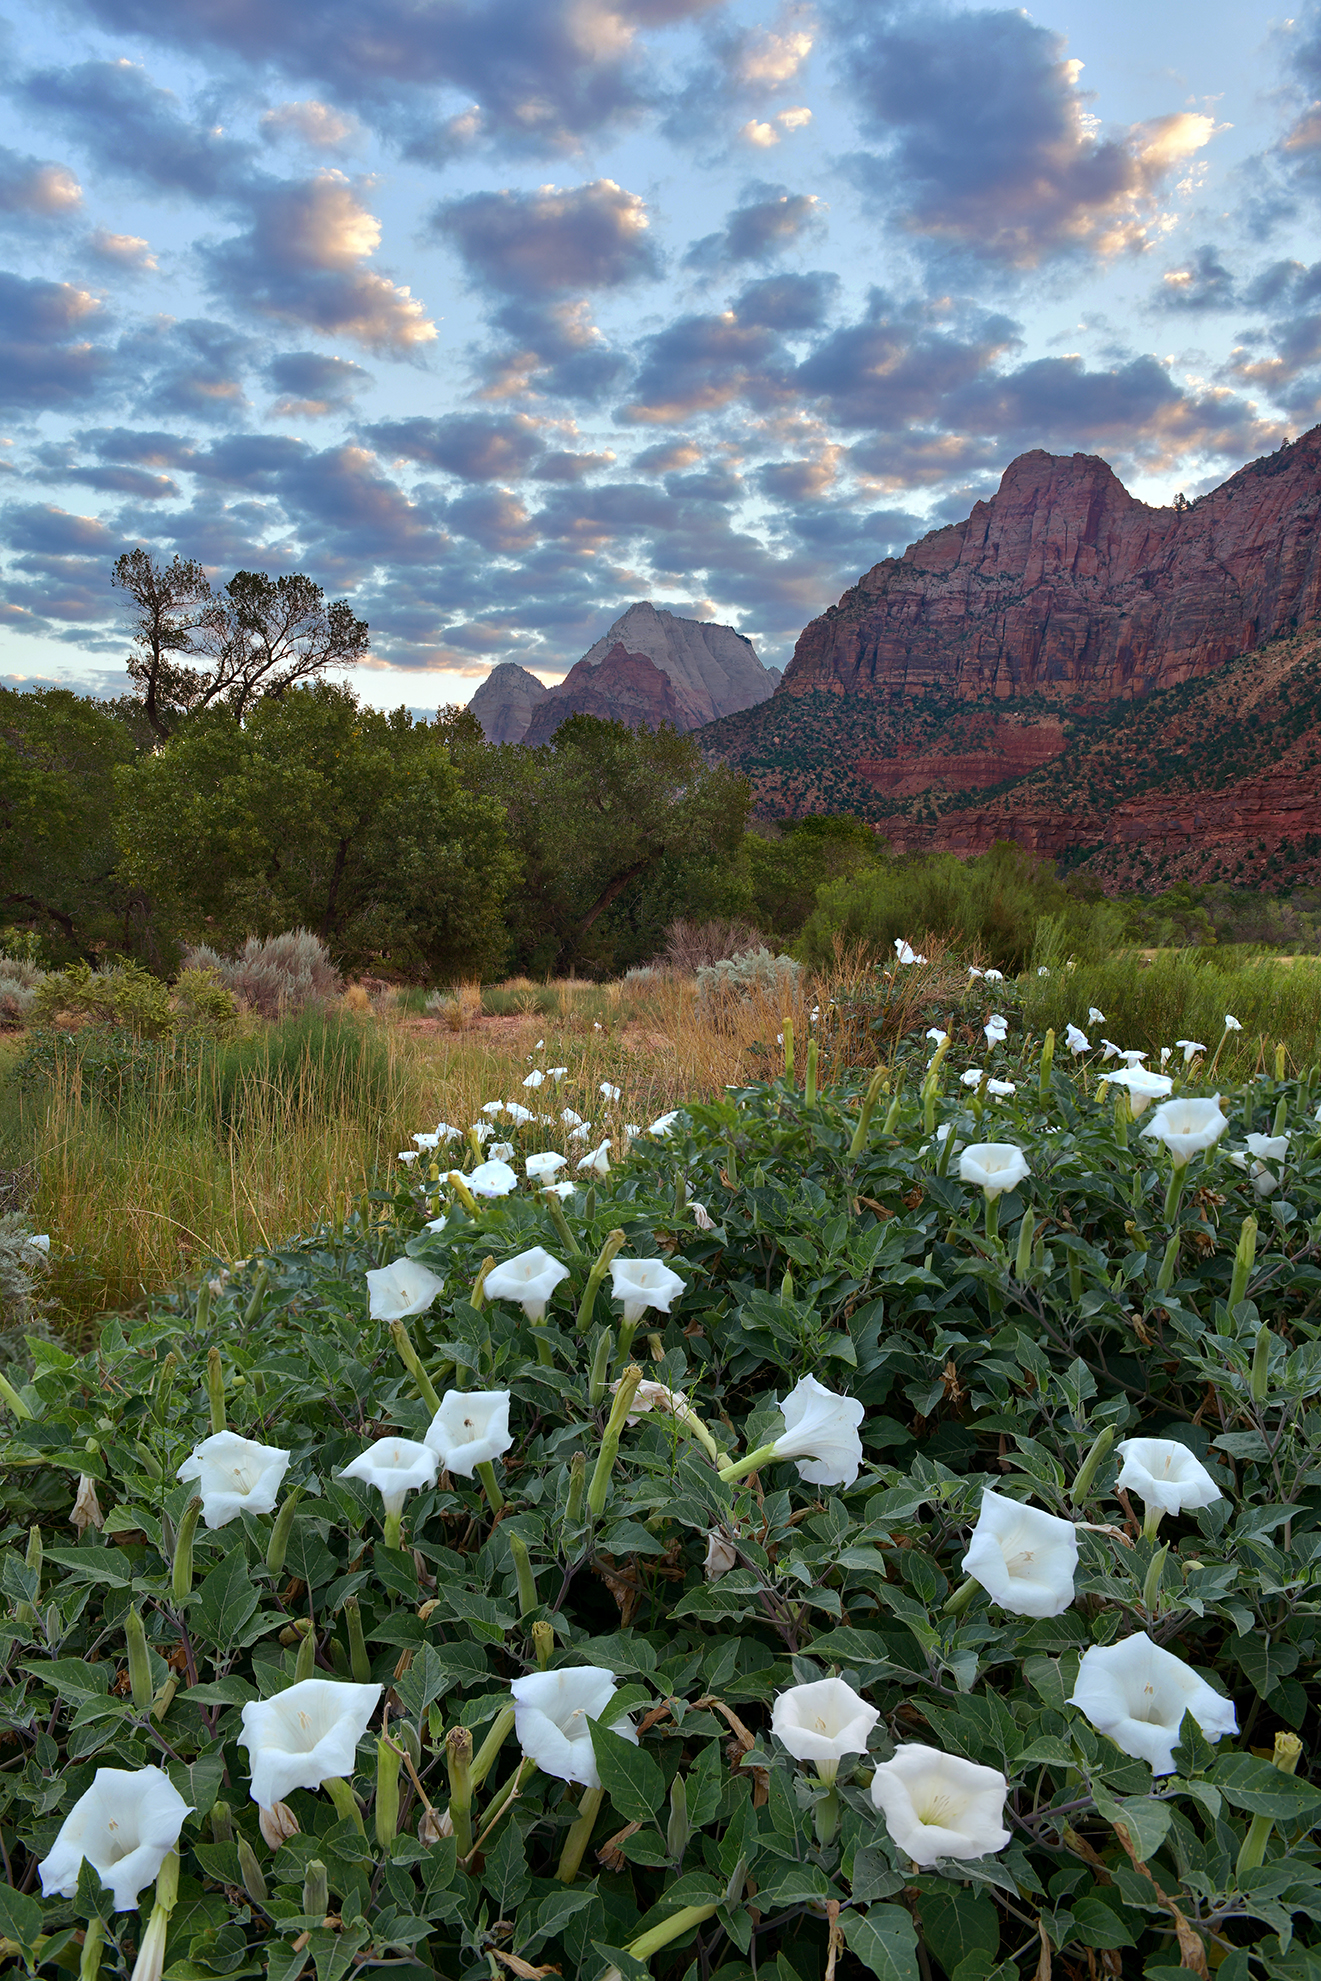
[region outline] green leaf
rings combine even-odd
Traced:
[[[65,1659],[24,1661],[21,1668],[54,1690],[62,1697],[87,1698],[106,1695],[114,1669],[107,1660],[91,1665],[79,1659]]]
[[[850,1909],[841,1910],[839,1922],[847,1947],[882,1981],[919,1981],[916,1928],[908,1912],[902,1907],[890,1905],[872,1905],[866,1914]]]
[[[971,1954],[983,1954],[992,1962],[998,1950],[1000,1937],[999,1920],[994,1903],[983,1894],[955,1888],[941,1891],[921,1891],[918,1897],[918,1909],[925,1943],[947,1973],[952,1974],[957,1965]]]
[[[1124,1824],[1139,1859],[1145,1863],[1160,1847],[1170,1827],[1172,1812],[1167,1804],[1150,1797],[1115,1798],[1094,1784],[1093,1793],[1096,1807],[1105,1820],[1116,1826]]]
[[[211,1643],[222,1649],[230,1647],[257,1608],[259,1597],[250,1580],[244,1548],[240,1543],[205,1578],[201,1585],[195,1617],[196,1629]]]
[[[1296,1646],[1286,1643],[1276,1643],[1267,1638],[1252,1635],[1245,1638],[1237,1638],[1233,1645],[1235,1658],[1261,1698],[1266,1699],[1283,1678],[1292,1673],[1298,1664],[1300,1653]]]
[[[1234,1807],[1283,1822],[1313,1820],[1321,1805],[1321,1790],[1299,1777],[1285,1774],[1268,1762],[1248,1754],[1232,1753],[1221,1758],[1208,1773],[1208,1779]]]
[[[0,1886],[0,1935],[16,1942],[27,1954],[31,1954],[42,1931],[42,1909],[36,1900],[7,1886]]]
[[[627,1821],[646,1822],[656,1813],[665,1797],[665,1782],[659,1766],[647,1753],[599,1722],[591,1721],[589,1728],[601,1780],[616,1811]]]
[[[531,1886],[523,1837],[516,1823],[506,1821],[495,1844],[487,1854],[481,1880],[484,1887],[494,1898],[499,1916],[511,1918]]]
[[[1096,1894],[1072,1900],[1070,1905],[1078,1930],[1078,1936],[1086,1946],[1103,1949],[1114,1949],[1135,1945],[1134,1936],[1118,1910]]]
[[[552,1894],[542,1900],[537,1908],[532,1938],[543,1939],[553,1936],[576,1914],[593,1903],[595,1892],[590,1888],[565,1888],[562,1892]]]
[[[199,1818],[207,1816],[217,1799],[225,1768],[223,1748],[218,1745],[202,1752],[191,1762],[170,1762],[166,1771],[175,1788],[190,1805]]]
[[[92,1581],[104,1583],[115,1588],[126,1588],[132,1586],[133,1562],[123,1550],[95,1547],[58,1548],[45,1549],[45,1561],[55,1562]]]

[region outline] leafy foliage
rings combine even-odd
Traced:
[[[534,1972],[750,1976],[916,1979],[920,1967],[959,1981],[1063,1971],[1196,1972],[1310,1981],[1321,1940],[1320,1788],[1270,1765],[1272,1735],[1297,1729],[1311,1746],[1319,1613],[1312,1578],[1321,1536],[1321,1149],[1316,1082],[1261,1079],[1223,1098],[1232,1129],[1170,1194],[1168,1161],[1079,1076],[1001,1047],[1016,1092],[992,1103],[951,1077],[920,1093],[926,1054],[896,1062],[866,1100],[847,1082],[815,1098],[787,1076],[700,1105],[563,1204],[567,1230],[528,1189],[466,1212],[439,1180],[409,1172],[370,1205],[106,1332],[90,1356],[38,1341],[3,1448],[5,1727],[16,1757],[0,1774],[0,1830],[18,1888],[0,1919],[11,1960],[54,1973],[71,1932],[104,1904],[90,1873],[75,1899],[35,1899],[27,1874],[98,1765],[163,1764],[191,1806],[166,1966],[173,1976],[343,1974],[365,1960],[454,1977]],[[583,1312],[589,1264],[615,1228],[633,1256],[662,1256],[686,1283],[673,1311],[642,1322],[654,1380],[684,1392],[720,1447],[751,1453],[777,1434],[779,1398],[807,1372],[863,1403],[864,1466],[854,1485],[817,1488],[785,1460],[728,1484],[678,1416],[651,1408],[624,1431],[598,1521],[584,1518],[583,1465],[594,1470],[629,1342],[602,1289]],[[430,1408],[365,1299],[364,1271],[403,1256],[431,1269],[443,1290],[410,1331],[430,1382],[512,1392],[499,1519],[479,1482],[447,1477],[407,1502],[403,1547],[382,1545],[380,1501],[337,1475],[373,1436],[423,1434]],[[237,1735],[242,1704],[292,1682],[303,1666],[385,1685],[391,1736],[410,1760],[396,1827],[373,1727],[353,1774],[365,1824],[321,1794],[290,1795],[300,1829],[273,1851],[260,1839]],[[1171,1776],[1130,1759],[1068,1703],[1082,1651],[1145,1628],[1235,1700],[1241,1732],[1212,1746],[1186,1717]],[[605,1793],[576,1877],[555,1875],[583,1804],[561,1781],[517,1772],[507,1687],[543,1660],[612,1669],[641,1745],[591,1730]],[[916,1872],[871,1803],[868,1771],[912,1739],[1002,1771],[1010,1785],[1006,1850]],[[1039,1621],[950,1596],[984,1486],[1083,1524],[1074,1603]],[[189,1489],[175,1471],[215,1422],[214,1351],[233,1428],[293,1454],[285,1488],[300,1487],[282,1561],[264,1516],[197,1533],[182,1584],[171,1573]],[[867,1753],[841,1767],[837,1828],[822,1819],[828,1788],[790,1760],[768,1730],[775,1693],[834,1670],[881,1710]],[[1180,1440],[1210,1466],[1223,1497],[1148,1536],[1117,1497],[1113,1454],[1078,1475],[1098,1435],[1142,1433]],[[541,1326],[475,1288],[482,1265],[540,1243],[570,1265]],[[991,1138],[1022,1144],[1032,1173],[986,1221],[979,1195],[956,1180],[955,1144]],[[446,1733],[459,1727],[478,1749],[473,1848],[421,1815],[446,1805]],[[1279,1188],[1263,1200],[1229,1158],[1247,1130],[1290,1132]],[[94,1480],[105,1525],[74,1540],[65,1522],[81,1474]],[[123,1670],[130,1610],[144,1617],[151,1661],[135,1697]],[[124,1971],[142,1922],[111,1916],[104,1972]],[[736,1565],[708,1582],[701,1567],[713,1532]],[[546,1138],[536,1120],[507,1131],[528,1150]]]

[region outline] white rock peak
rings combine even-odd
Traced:
[[[595,667],[618,642],[630,652],[644,654],[666,673],[703,722],[764,702],[778,685],[780,671],[764,668],[751,641],[730,626],[684,618],[644,600],[630,605],[582,658]]]

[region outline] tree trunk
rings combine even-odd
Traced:
[[[664,853],[663,847],[649,854],[612,878],[601,891],[592,906],[567,939],[561,945],[560,952],[561,956],[572,942],[579,940],[613,901],[636,879],[642,875]]]

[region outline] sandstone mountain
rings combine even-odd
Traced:
[[[517,742],[522,740],[537,705],[546,698],[548,691],[538,678],[514,662],[504,662],[495,666],[470,700],[469,707],[480,722],[487,741],[493,743]]]
[[[941,846],[974,852],[1005,836],[1122,886],[1154,878],[1321,879],[1321,872],[1321,439],[1318,427],[1186,507],[1156,508],[1134,500],[1098,458],[1027,453],[1009,466],[994,498],[871,571],[801,635],[781,687],[770,702],[706,727],[703,748],[751,775],[764,816],[847,810],[870,819],[898,851]]]
[[[685,619],[643,600],[630,606],[554,689],[549,690],[517,664],[508,661],[496,667],[469,703],[489,742],[545,741],[568,714],[582,711],[655,729],[664,720],[685,732],[768,699],[782,679],[780,671],[762,666],[751,641],[727,625]],[[637,668],[626,679],[617,667],[618,652],[648,661],[661,678],[659,684]],[[605,681],[591,688],[587,679],[609,660],[615,665]],[[541,708],[547,695],[561,704],[553,710]]]
[[[575,713],[623,723],[632,728],[658,729],[664,722],[684,731],[695,727],[670,678],[646,655],[629,652],[618,642],[595,665],[585,657],[577,663],[562,683],[536,706],[523,740],[530,748],[550,741],[560,725]]]

